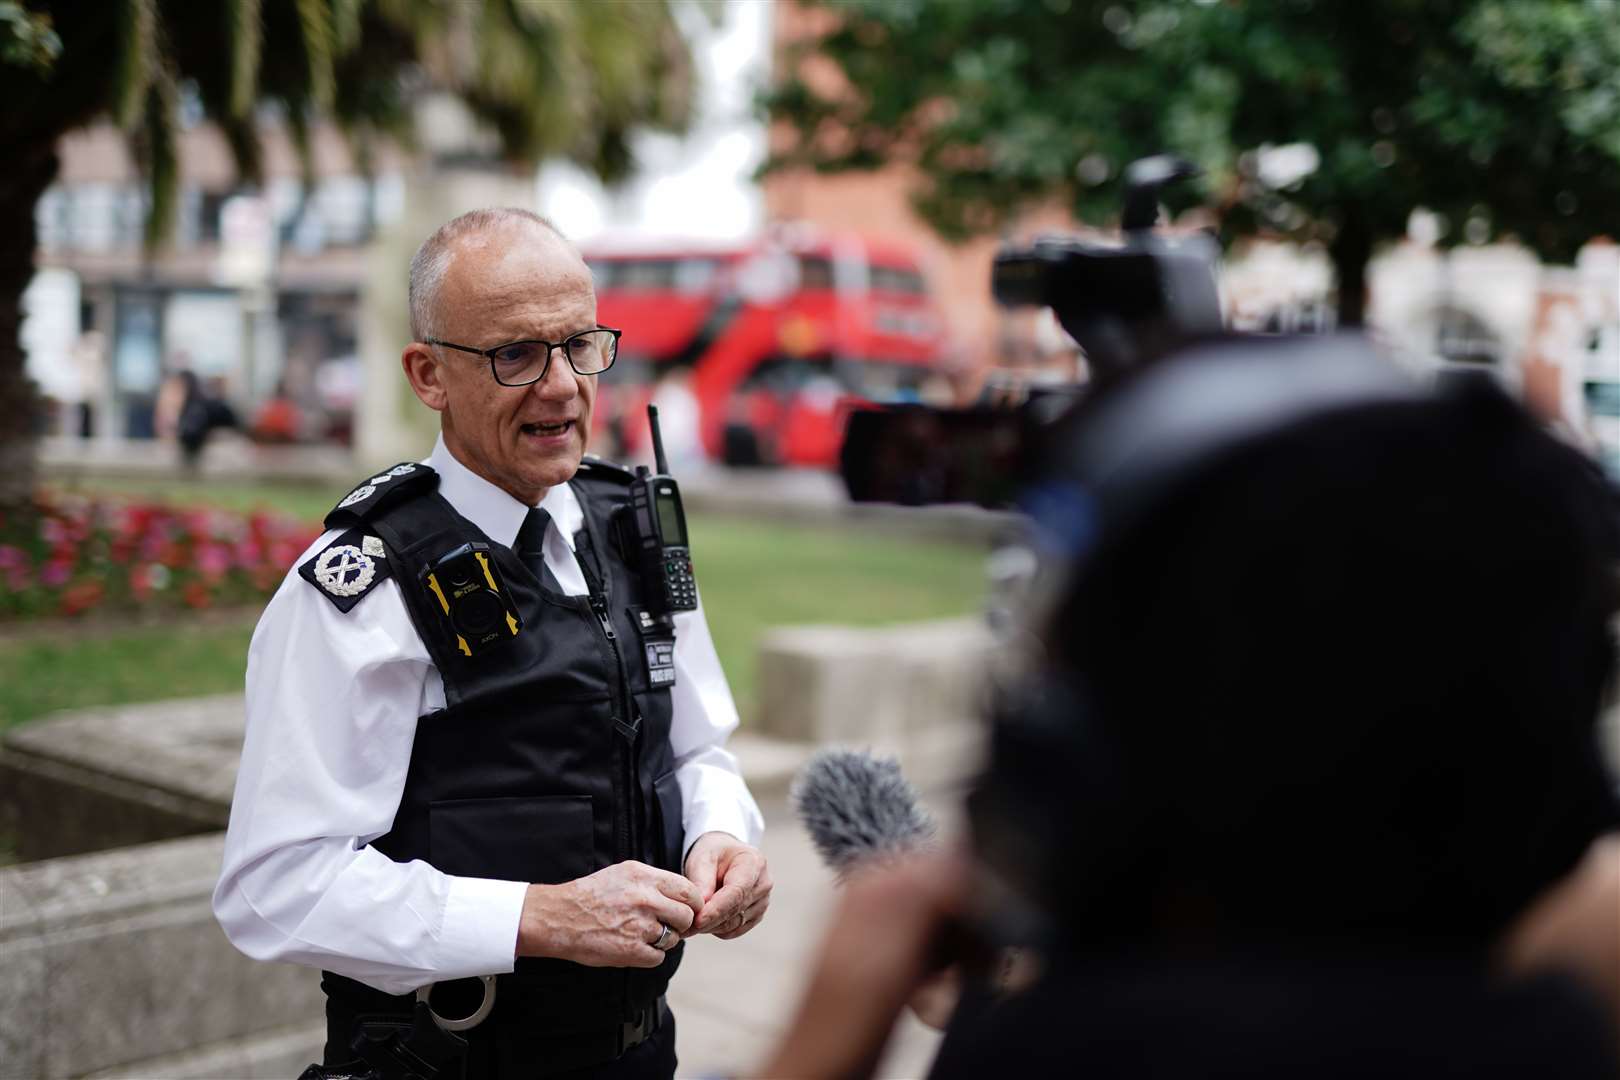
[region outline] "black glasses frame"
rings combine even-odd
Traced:
[[[539,339],[521,339],[503,343],[486,349],[481,349],[433,338],[424,338],[423,342],[429,345],[449,348],[484,357],[489,364],[492,376],[499,385],[514,387],[528,386],[543,380],[549,372],[553,351],[584,335],[606,331],[612,335],[613,347],[607,365],[595,372],[580,372],[565,350],[565,357],[571,369],[578,375],[600,374],[612,368],[616,360],[622,330],[598,325],[590,330],[573,334],[559,342],[554,343]],[[494,354],[505,348],[525,344],[539,344],[547,347],[546,360],[539,373],[534,378],[515,383],[504,381],[496,370]]]

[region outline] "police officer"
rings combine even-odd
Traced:
[[[599,373],[614,361],[618,332],[598,327],[591,274],[574,247],[543,219],[520,210],[479,210],[449,221],[422,245],[410,267],[411,341],[401,359],[413,392],[441,417],[441,435],[427,463],[405,463],[368,477],[345,497],[270,603],[250,644],[245,742],[214,910],[228,937],[249,956],[322,967],[328,1014],[327,1068],[352,1074],[672,1076],[675,1026],[662,997],[688,936],[705,932],[729,940],[757,926],[770,902],[771,877],[757,845],[763,821],[724,742],[738,721],[702,612],[659,613],[617,533],[631,475],[584,456]],[[439,577],[454,555],[477,570],[476,612],[450,603]]]

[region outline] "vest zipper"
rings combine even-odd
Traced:
[[[615,736],[623,736],[627,727],[631,734],[627,737],[614,739],[621,769],[613,784],[618,790],[618,837],[622,859],[635,858],[639,853],[636,824],[642,811],[636,775],[636,755],[633,741],[639,729],[639,722],[628,726],[624,717],[636,720],[627,671],[609,613],[605,587],[588,564],[597,560],[595,546],[588,528],[583,533],[582,550],[576,550],[576,559],[587,582],[589,604],[599,623],[615,660],[619,680],[616,698]],[[619,980],[621,1009],[627,1010],[633,973],[627,969]]]
[[[639,812],[639,795],[635,775],[634,750],[630,737],[615,739],[619,757],[621,794],[619,801],[623,812],[619,819],[619,839],[623,858],[632,858],[637,854],[635,821]],[[612,626],[605,596],[595,590],[596,581],[592,580],[589,601],[614,656],[618,675],[618,686],[615,698],[615,734],[621,736],[628,725],[626,719],[632,712],[629,699],[627,675],[617,635]]]

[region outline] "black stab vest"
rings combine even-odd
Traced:
[[[549,884],[567,882],[629,858],[680,874],[684,843],[682,805],[670,746],[671,696],[667,686],[652,687],[648,668],[649,644],[673,642],[673,630],[644,628],[640,577],[624,559],[615,535],[613,513],[628,502],[627,473],[587,462],[571,482],[585,515],[575,552],[591,586],[591,596],[564,596],[548,571],[543,582],[508,548],[456,512],[429,481],[363,517],[364,528],[382,539],[411,618],[443,679],[447,707],[419,718],[405,787],[391,829],[372,845],[398,862],[422,859],[446,874]],[[495,1011],[467,1036],[536,1044],[613,1031],[658,999],[681,960],[682,944],[656,970],[595,968],[557,959],[519,958],[514,973],[499,976]],[[439,605],[422,582],[424,573],[439,557],[472,541],[486,543],[523,628],[487,654],[463,655]],[[374,992],[329,973],[322,983],[329,993],[361,1001]]]

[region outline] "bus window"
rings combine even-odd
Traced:
[[[668,290],[674,287],[677,261],[669,259],[639,259],[620,262],[618,287],[627,290]]]
[[[926,285],[921,275],[913,270],[877,265],[873,265],[870,269],[871,289],[875,292],[886,292],[913,295],[925,295]]]
[[[719,264],[717,260],[701,258],[689,258],[677,261],[674,272],[674,287],[677,291],[687,294],[701,294],[711,291],[718,276]]]
[[[844,358],[838,361],[834,367],[839,381],[849,392],[875,402],[918,401],[921,385],[929,372],[924,367],[879,361]]]
[[[739,393],[763,391],[782,398],[790,397],[816,378],[830,376],[832,368],[830,357],[810,358],[777,355],[766,359],[754,368],[738,388]]]
[[[831,260],[820,256],[801,256],[799,260],[800,268],[800,288],[807,290],[824,290],[833,288],[833,272]]]

